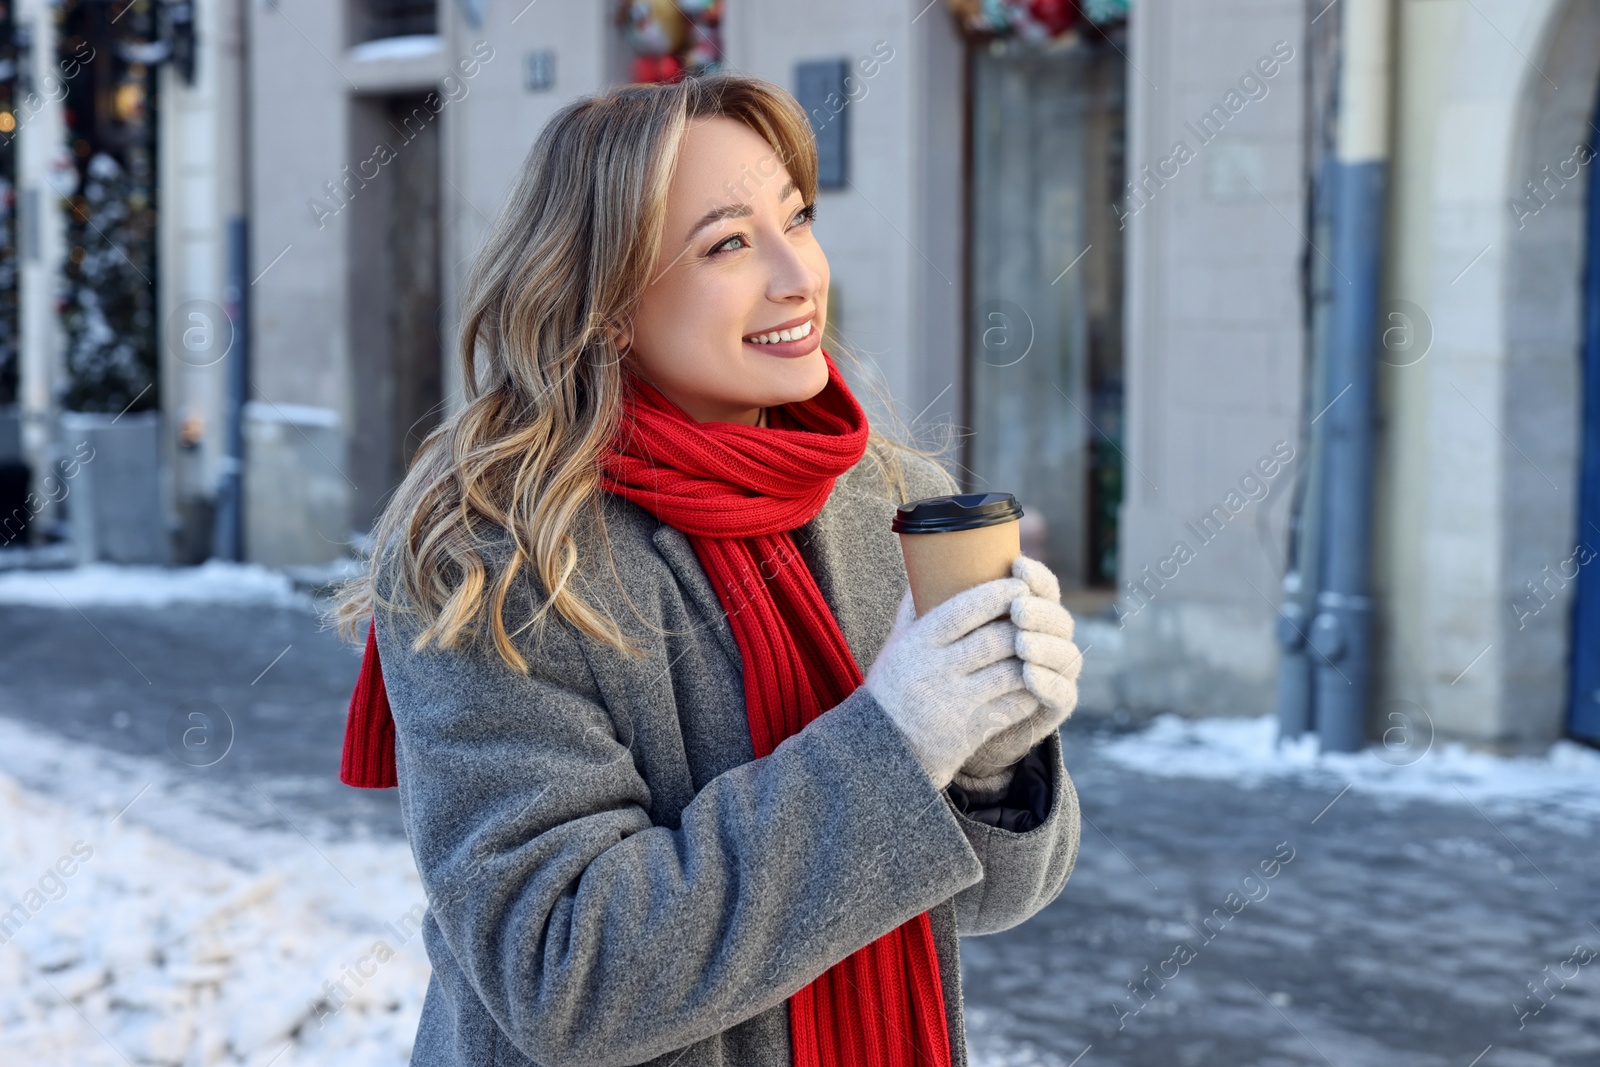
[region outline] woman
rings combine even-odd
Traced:
[[[1054,574],[1031,559],[915,618],[892,520],[897,502],[957,491],[934,461],[874,432],[821,342],[829,268],[812,232],[817,161],[808,123],[791,95],[764,81],[724,75],[670,85],[628,86],[565,106],[545,127],[466,288],[461,349],[468,402],[427,440],[377,527],[370,574],[343,590],[337,614],[352,639],[369,615],[368,655],[352,709],[342,778],[360,786],[399,785],[402,817],[429,902],[422,931],[432,965],[413,1065],[766,1065],[965,1064],[956,937],[1009,929],[1057,897],[1077,857],[1079,812],[1056,730],[1075,702],[1079,657]]]

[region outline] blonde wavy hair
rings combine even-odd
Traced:
[[[607,551],[600,484],[602,456],[621,422],[625,352],[617,348],[618,327],[630,321],[649,283],[660,251],[667,195],[684,131],[692,120],[721,115],[742,122],[770,143],[808,204],[816,196],[817,156],[811,125],[794,97],[771,81],[721,73],[664,84],[629,84],[571,102],[558,111],[538,135],[489,239],[465,279],[458,349],[466,402],[427,436],[375,526],[365,569],[334,590],[328,617],[346,640],[357,642],[376,607],[417,616],[422,626],[412,647],[455,648],[488,635],[503,661],[522,674],[529,665],[512,638],[553,611],[581,632],[634,658],[645,654],[610,618],[576,593],[573,579],[586,572],[574,529],[585,508],[593,515]],[[903,503],[907,492],[899,454],[911,452],[937,462],[941,453],[912,445],[892,403],[870,375],[861,374],[879,399],[873,420],[888,420],[896,432],[870,431],[868,447],[886,494]],[[504,624],[507,600],[523,566],[530,566],[547,598],[515,633]],[[390,554],[404,601],[384,597],[377,586],[380,566]],[[861,367],[834,339],[828,354]],[[651,630],[667,633],[641,616],[624,588],[622,596]]]

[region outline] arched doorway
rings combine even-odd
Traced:
[[[1410,162],[1428,175],[1415,199],[1428,242],[1414,250],[1428,265],[1414,274],[1434,333],[1428,357],[1406,368],[1409,437],[1389,457],[1407,470],[1406,492],[1393,499],[1408,549],[1395,562],[1408,609],[1394,612],[1413,657],[1397,666],[1390,694],[1424,705],[1441,735],[1480,741],[1513,750],[1539,750],[1574,730],[1572,698],[1578,679],[1577,586],[1581,495],[1586,424],[1581,399],[1585,385],[1588,198],[1596,95],[1600,79],[1600,1],[1528,0],[1513,19],[1492,20],[1468,5],[1408,5],[1411,29],[1438,48],[1416,50],[1437,60],[1437,74],[1413,63],[1411,104],[1429,121],[1412,129]]]
[[[1589,0],[1550,4],[1538,47],[1522,63],[1522,102],[1514,133],[1505,221],[1510,249],[1500,290],[1504,304],[1504,372],[1495,420],[1513,446],[1504,451],[1500,473],[1504,577],[1512,608],[1506,619],[1507,676],[1502,694],[1512,729],[1544,716],[1549,732],[1600,740],[1600,535],[1600,493],[1595,492],[1600,460],[1600,406],[1593,395],[1600,386],[1600,254],[1596,143],[1596,101],[1600,86],[1600,3]]]

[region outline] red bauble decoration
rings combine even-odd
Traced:
[[[671,54],[658,56],[642,55],[634,57],[632,68],[632,80],[637,83],[670,82],[677,81],[684,71],[681,62]]]
[[[1052,37],[1058,36],[1071,28],[1075,24],[1077,16],[1076,4],[1069,0],[1028,0],[1028,13],[1045,28]]]

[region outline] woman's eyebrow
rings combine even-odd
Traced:
[[[749,203],[717,206],[704,214],[691,228],[686,236],[685,241],[692,241],[697,233],[706,226],[725,219],[750,217],[753,213],[753,209]],[[786,182],[779,195],[780,203],[786,200],[796,192],[795,183],[791,180]]]
[[[724,219],[748,217],[754,213],[750,204],[745,203],[734,205],[724,205],[712,209],[700,218],[691,228],[686,237],[686,241],[691,241],[700,230],[711,224]]]

